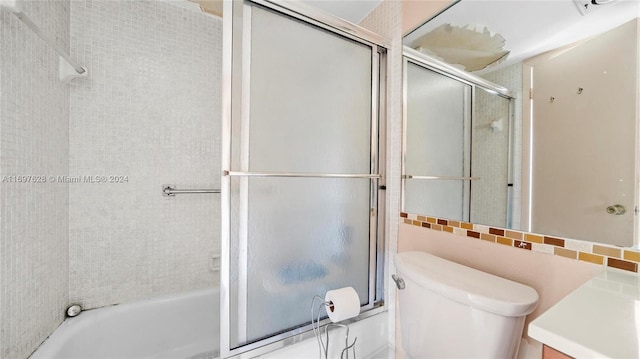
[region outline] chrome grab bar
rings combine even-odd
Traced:
[[[251,177],[287,177],[310,178],[363,178],[378,179],[382,177],[380,174],[336,174],[314,173],[308,173],[268,172],[250,172],[228,171],[224,170],[223,173],[224,176]]]
[[[480,180],[480,178],[478,177],[470,177],[448,176],[429,176],[403,175],[402,178],[405,179],[415,179],[436,180]]]
[[[177,194],[198,194],[215,193],[219,193],[222,191],[219,189],[177,189],[173,186],[169,185],[163,185],[162,192],[163,196],[169,197],[169,196],[173,197]]]

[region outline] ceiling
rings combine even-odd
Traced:
[[[221,17],[223,12],[223,0],[188,0],[188,1],[199,4],[202,11],[206,12],[213,15]]]
[[[640,16],[640,0],[621,0],[605,5],[601,5],[584,15],[578,10],[578,6],[574,0],[557,0],[551,1],[529,0],[513,0],[509,1],[493,0],[462,0],[443,13],[405,37],[404,44],[412,47],[420,37],[446,22],[458,26],[474,25],[478,28],[487,27],[491,33],[498,33],[506,39],[505,49],[511,52],[508,58],[497,68],[507,66],[544,52],[602,33]]]
[[[356,24],[366,17],[372,10],[380,4],[382,0],[295,0],[290,3],[300,2],[315,7]],[[216,16],[222,16],[223,0],[188,0],[188,1],[199,4],[201,9],[206,12]]]
[[[327,12],[356,24],[360,22],[376,7],[383,1],[381,0],[299,0],[299,1],[318,8]]]

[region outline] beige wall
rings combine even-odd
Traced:
[[[525,149],[533,148],[533,181],[531,186],[533,193],[530,231],[535,232],[629,247],[633,245],[634,226],[635,178],[636,105],[638,93],[638,20],[636,19],[594,38],[548,52],[525,61],[523,68],[525,93],[533,82],[533,120],[527,115],[524,119],[524,181],[528,180],[529,156]],[[606,206],[620,204],[628,208],[624,215],[606,214]],[[523,228],[527,228],[529,204],[523,203]],[[524,101],[524,113],[530,113],[529,101]],[[529,133],[533,131],[533,146],[529,145]],[[523,183],[523,190],[530,187],[528,183]],[[583,92],[578,95],[578,88],[583,88]]]
[[[603,266],[537,252],[525,250],[440,231],[436,231],[408,224],[400,224],[398,246],[398,252],[413,251],[424,251],[455,262],[489,273],[503,277],[532,287],[538,292],[540,299],[537,309],[527,317],[527,324],[552,306],[565,296],[599,272],[605,270]]]
[[[454,1],[451,0],[402,0],[402,34],[405,35],[421,25],[430,18],[445,8]]]

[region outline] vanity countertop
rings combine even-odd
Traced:
[[[528,333],[531,338],[575,358],[640,358],[640,275],[613,269],[607,269],[574,291],[529,324]]]

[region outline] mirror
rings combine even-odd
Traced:
[[[403,211],[413,213],[627,247],[634,246],[638,184],[636,173],[638,80],[639,72],[638,54],[640,2],[620,0],[601,5],[579,0],[503,2],[461,0],[404,37],[405,51],[405,131],[403,177]]]
[[[439,217],[482,223],[498,227],[510,226],[512,215],[508,212],[511,177],[509,172],[510,152],[512,98],[505,94],[499,95],[494,91],[430,67],[417,59],[405,61],[406,76],[405,103],[406,118],[404,135],[403,198],[403,209],[407,212],[433,215]]]

